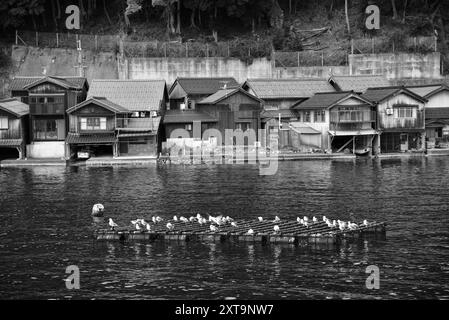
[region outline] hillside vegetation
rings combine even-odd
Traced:
[[[435,0],[326,0],[319,1],[301,0],[106,0],[6,0],[0,2],[0,24],[3,29],[3,34],[12,36],[15,29],[57,32],[65,32],[65,9],[68,5],[77,4],[81,11],[81,28],[77,33],[125,35],[127,40],[144,41],[157,40],[196,43],[215,43],[219,41],[232,41],[241,51],[230,55],[243,57],[248,54],[247,47],[251,47],[250,53],[251,57],[264,56],[273,49],[277,51],[294,51],[319,52],[328,63],[337,64],[345,64],[346,55],[351,49],[351,39],[361,39],[375,37],[384,41],[376,43],[375,52],[406,51],[411,49],[405,45],[406,38],[421,36],[438,36],[440,52],[447,53],[446,38],[448,17],[444,13],[449,11],[449,1]],[[380,9],[380,30],[367,30],[365,26],[366,15],[365,8],[371,4],[377,4]],[[371,44],[352,42],[352,49],[363,53],[371,51]],[[420,48],[415,45],[413,49],[416,53],[429,51],[429,46]]]

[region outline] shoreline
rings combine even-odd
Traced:
[[[152,165],[160,163],[165,164],[200,164],[204,163],[229,164],[248,162],[254,163],[262,161],[270,161],[274,160],[281,161],[302,161],[325,160],[345,160],[368,159],[400,159],[415,158],[436,157],[449,156],[449,149],[445,149],[437,150],[433,149],[426,152],[420,152],[394,153],[382,154],[371,156],[358,156],[351,154],[293,154],[283,153],[277,154],[277,157],[260,159],[250,158],[236,158],[228,159],[227,163],[225,159],[216,161],[198,161],[191,158],[184,158],[170,159],[167,157],[138,157],[116,158],[94,158],[84,161],[77,162],[72,160],[58,159],[27,159],[23,160],[13,159],[0,160],[0,168],[17,167],[54,166],[74,167],[81,166],[92,167],[125,166],[137,166]]]

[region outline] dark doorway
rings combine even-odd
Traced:
[[[15,160],[19,158],[19,153],[17,149],[15,148],[10,148],[0,147],[0,160],[10,159],[14,159]]]

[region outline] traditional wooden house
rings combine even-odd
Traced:
[[[403,152],[410,151],[425,151],[425,117],[424,106],[427,100],[404,87],[383,87],[379,88],[370,88],[361,96],[377,105],[378,129],[380,133],[379,146],[381,153]]]
[[[309,99],[294,106],[294,108],[300,115],[300,121],[291,123],[291,130],[297,133],[299,145],[296,146],[303,151],[308,151],[311,149],[320,149],[326,152],[341,152],[348,148],[352,153],[365,154],[377,151],[373,149],[373,141],[378,137],[378,133],[376,129],[376,118],[375,105],[371,102],[353,91],[342,92],[318,93]]]
[[[297,78],[295,79],[248,79],[242,86],[242,88],[262,100],[263,108],[261,115],[262,128],[267,129],[267,134],[277,133],[279,137],[279,148],[291,147],[296,144],[292,135],[288,128],[290,123],[300,120],[299,115],[292,107],[312,97],[315,93],[336,91],[325,78]]]
[[[65,77],[45,76],[43,77],[16,77],[10,85],[11,95],[21,99],[23,103],[28,103],[30,114],[29,125],[30,139],[27,145],[27,157],[32,158],[64,158],[65,153],[64,146],[67,130],[67,123],[66,110],[72,106],[85,100],[88,87],[86,79],[79,77]]]
[[[170,107],[171,110],[187,109],[195,109],[196,103],[204,98],[213,94],[223,88],[237,87],[239,85],[235,79],[231,77],[204,77],[192,78],[178,77],[169,89]]]
[[[205,130],[210,129],[215,129],[220,132],[222,145],[226,143],[225,138],[225,130],[228,129],[234,130],[239,129],[245,131],[249,129],[253,129],[257,140],[258,138],[258,131],[261,127],[260,118],[261,104],[261,100],[238,87],[229,89],[222,89],[198,102],[197,102],[195,110],[173,110],[167,111],[164,121],[167,139],[175,139],[180,138],[174,134],[176,129],[182,129],[186,130],[191,138],[201,138]],[[201,136],[194,132],[195,123],[201,124]]]
[[[425,104],[425,122],[427,149],[435,149],[449,148],[449,87],[444,84],[434,84],[430,85],[408,86],[407,89],[429,100]]]
[[[86,152],[91,155],[100,156],[127,157],[156,157],[161,148],[161,133],[160,122],[165,113],[168,96],[165,81],[161,80],[93,80],[89,91],[87,100],[73,107],[68,110],[70,123],[68,136],[66,140],[67,148],[67,157],[72,157],[80,152],[84,157]]]
[[[24,160],[26,148],[26,142],[28,135],[29,107],[28,105],[17,100],[17,99],[12,98],[10,99],[0,100],[0,159],[13,157]]]

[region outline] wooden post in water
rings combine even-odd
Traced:
[[[36,37],[35,35],[36,39],[36,46],[37,48],[39,43],[38,38],[38,33],[36,30]]]
[[[57,31],[56,36],[56,47],[59,47],[59,35]]]

